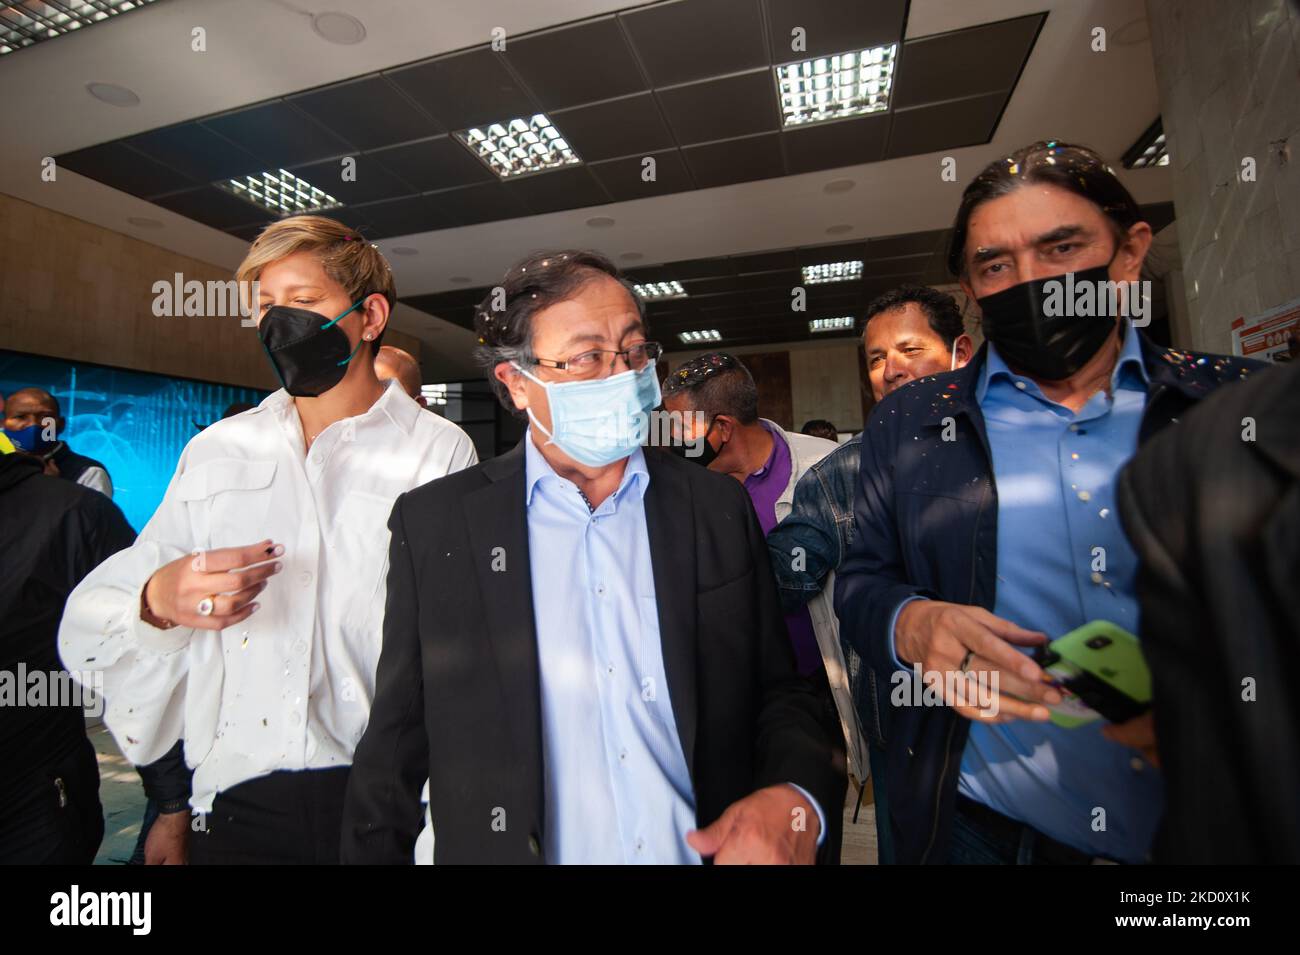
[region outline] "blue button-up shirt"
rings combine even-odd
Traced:
[[[1122,351],[1111,378],[1111,389],[1094,394],[1077,414],[1045,397],[1033,380],[1014,375],[991,344],[976,394],[985,420],[998,496],[996,615],[1054,639],[1090,621],[1104,618],[1136,634],[1139,613],[1134,587],[1137,559],[1120,526],[1115,500],[1118,472],[1135,452],[1149,385],[1136,332],[1126,327]],[[959,792],[1077,849],[1125,861],[1141,861],[1147,854],[1164,802],[1160,774],[1132,750],[1104,739],[1101,721],[1073,729],[1024,721],[999,725],[973,724],[962,761]]]
[[[553,863],[603,864],[636,863],[679,864],[700,862],[700,856],[686,844],[685,834],[695,827],[695,802],[690,776],[675,723],[664,666],[644,504],[649,475],[640,448],[628,458],[620,487],[591,513],[574,483],[557,474],[533,443],[531,432],[526,441],[526,494],[532,588],[540,670],[546,811],[546,858]]]

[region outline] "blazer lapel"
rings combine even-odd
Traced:
[[[503,704],[508,716],[517,756],[523,795],[537,806],[538,820],[544,822],[544,784],[540,706],[540,679],[532,593],[525,495],[525,460],[522,443],[508,453],[484,463],[483,472],[492,482],[468,495],[464,503],[475,567],[492,651],[497,664]]]
[[[678,735],[693,782],[695,778],[694,753],[698,714],[697,675],[696,540],[691,496],[684,476],[661,460],[661,451],[646,449],[645,454],[649,482],[644,501],[647,528],[664,666]]]

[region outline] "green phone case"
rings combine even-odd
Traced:
[[[1068,679],[1080,670],[1087,672],[1137,703],[1149,704],[1152,698],[1151,675],[1143,657],[1138,639],[1132,634],[1113,623],[1103,620],[1094,620],[1052,641],[1049,646],[1062,660],[1046,668],[1047,672],[1058,679]],[[1095,721],[1102,717],[1076,698],[1067,700],[1058,707],[1052,707],[1051,722],[1066,728],[1072,728]],[[1109,644],[1098,648],[1088,646],[1089,642],[1099,637],[1109,638]]]

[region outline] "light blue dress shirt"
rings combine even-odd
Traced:
[[[1148,385],[1137,334],[1127,326],[1121,354],[1111,378],[1111,393],[1097,392],[1077,414],[1045,397],[1033,380],[1014,375],[991,344],[976,394],[985,420],[998,496],[996,615],[1054,639],[1090,621],[1103,618],[1137,634],[1138,608],[1134,587],[1137,559],[1123,532],[1116,507],[1116,483],[1119,471],[1136,451]],[[1103,739],[1101,721],[1070,730],[1052,724],[1017,721],[1001,725],[973,724],[961,765],[959,792],[1079,850],[1133,863],[1145,859],[1164,803],[1160,773],[1130,749]],[[1105,829],[1098,832],[1093,819],[1104,819]]]
[[[675,723],[664,666],[644,504],[649,478],[642,449],[629,456],[619,488],[591,513],[574,483],[556,474],[535,445],[530,432],[526,439],[526,494],[532,588],[540,670],[546,813],[546,859],[553,864],[699,864],[701,858],[685,841],[686,833],[695,828],[695,802],[690,776]]]

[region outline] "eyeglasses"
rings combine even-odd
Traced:
[[[638,371],[657,361],[662,353],[662,346],[656,342],[641,342],[622,350],[596,349],[586,351],[562,361],[538,358],[533,358],[531,363],[567,372],[571,376],[581,378],[594,377],[607,367],[612,369],[617,359],[621,356],[631,370]],[[607,361],[604,356],[610,356]]]

